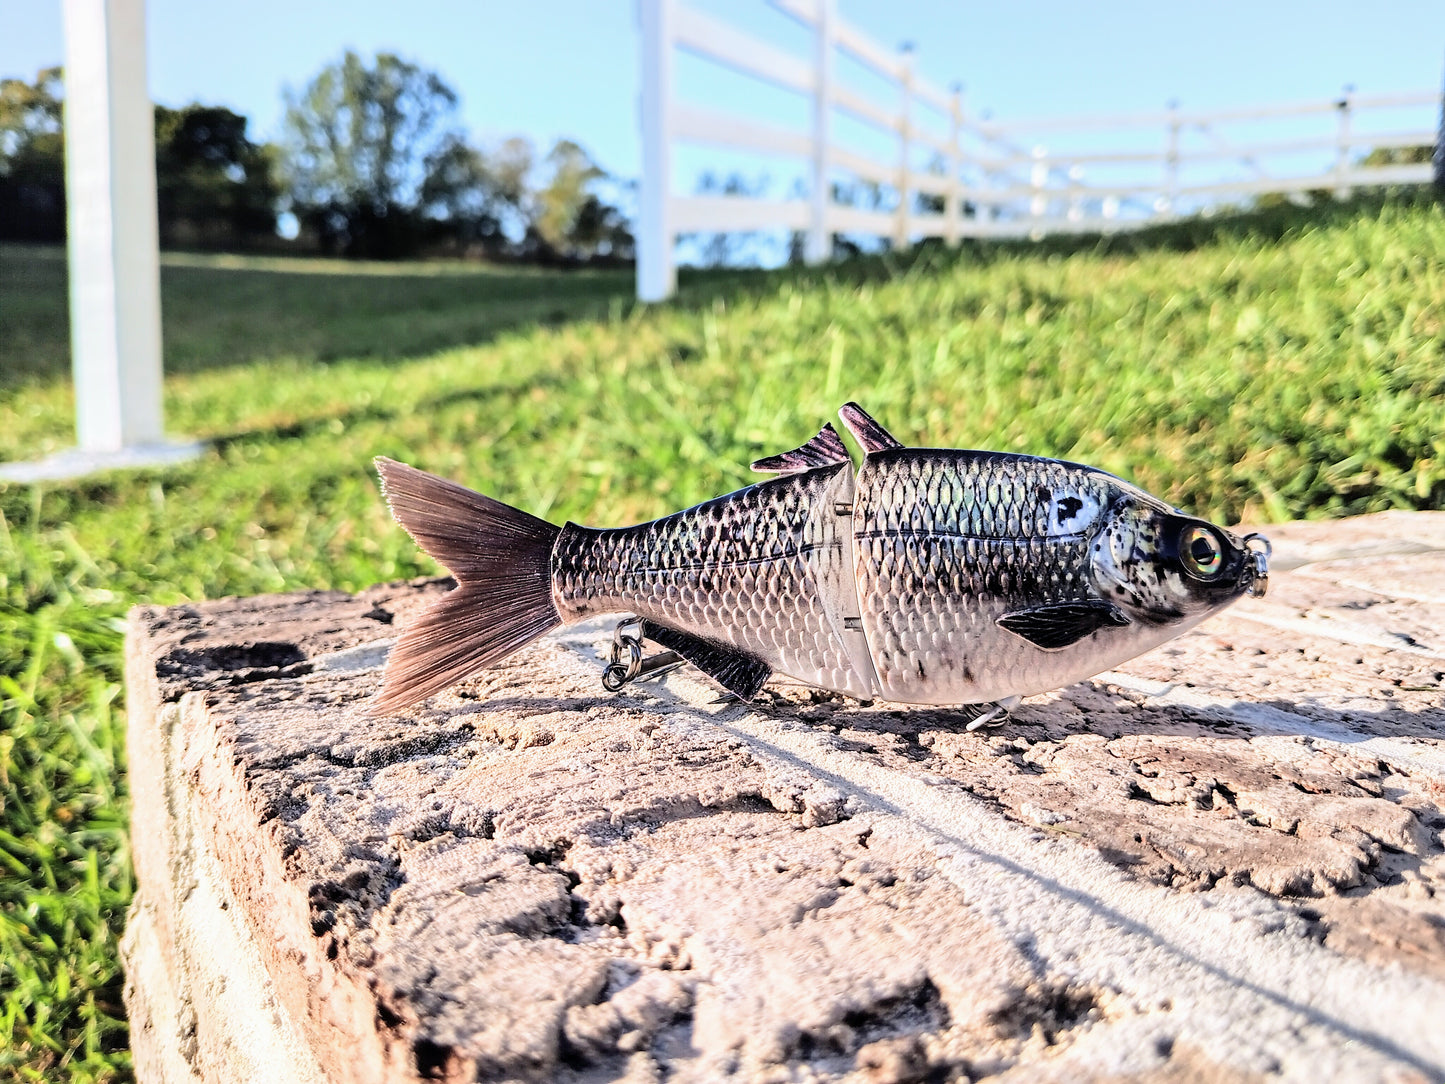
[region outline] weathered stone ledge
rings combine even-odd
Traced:
[[[134,846],[140,888],[125,941],[135,1066],[142,1082],[502,1080],[1445,1080],[1445,513],[1396,514],[1276,528],[1272,590],[1105,678],[1027,702],[1004,729],[966,735],[950,712],[863,704],[774,681],[751,707],[723,703],[695,671],[605,694],[595,655],[606,627],[568,629],[407,717],[373,721],[363,713],[394,631],[442,586],[426,582],[135,611],[127,650]]]

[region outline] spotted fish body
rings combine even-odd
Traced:
[[[926,704],[980,704],[1041,692],[1090,677],[1177,635],[1247,592],[1262,594],[1267,572],[1263,554],[1216,527],[1193,519],[1104,471],[1054,460],[993,452],[904,448],[853,403],[841,412],[867,453],[858,472],[831,426],[801,448],[753,465],[779,476],[655,521],[622,528],[556,527],[392,461],[378,461],[393,510],[421,544],[456,572],[460,587],[405,634],[390,658],[379,709],[403,707],[498,659],[552,626],[611,612],[636,613],[653,639],[676,650],[746,699],[773,671],[859,698]]]
[[[1092,526],[1109,500],[1110,479],[1100,473],[1049,460],[986,453],[901,449],[869,454],[863,469],[855,524],[857,581],[880,697],[891,700],[936,704],[985,702],[1060,687],[1139,652],[1139,647],[1112,652],[1101,642],[1096,652],[1047,650],[996,624],[1006,613],[1093,598],[1088,559]],[[1098,664],[1094,656],[1117,655]]]

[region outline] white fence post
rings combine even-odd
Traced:
[[[1168,116],[1165,167],[1165,192],[1156,209],[1164,213],[1173,213],[1178,195],[1178,177],[1179,171],[1181,126],[1178,118],[1179,108],[1179,101],[1170,101],[1168,105]]]
[[[902,251],[908,247],[910,234],[909,227],[909,189],[908,180],[911,144],[911,108],[913,65],[912,43],[903,45],[900,51],[900,110],[898,128],[900,150],[897,181],[898,203],[894,228],[893,244],[896,251]]]
[[[65,150],[67,179],[71,330],[79,449],[84,453],[109,453],[163,443],[162,386],[158,241],[153,110],[147,89],[144,0],[65,0]]]
[[[1045,187],[1048,175],[1047,148],[1043,145],[1036,145],[1031,154],[1034,160],[1030,173],[1030,185],[1032,192],[1030,203],[1030,217],[1041,218],[1046,215],[1048,202]]]
[[[810,222],[804,253],[806,262],[813,265],[826,263],[832,259],[832,233],[829,220],[831,197],[830,161],[832,92],[835,46],[835,22],[836,0],[818,0],[815,43],[812,133],[812,189],[810,203]]]
[[[962,161],[961,142],[963,119],[963,102],[961,85],[956,84],[951,88],[949,150],[947,162],[949,179],[945,196],[944,213],[945,217],[944,232],[945,240],[950,247],[956,247],[960,241],[962,210],[960,196]]]
[[[1438,193],[1445,194],[1445,89],[1441,90],[1439,124],[1437,129],[1435,146],[1432,158],[1432,170],[1433,184]]]
[[[1335,164],[1336,182],[1334,195],[1337,200],[1348,200],[1353,193],[1345,180],[1349,172],[1351,113],[1351,98],[1354,88],[1348,85],[1337,103],[1338,123],[1336,160]]]
[[[0,464],[0,481],[24,484],[77,477],[99,470],[162,466],[194,458],[203,450],[199,443],[167,443],[163,423],[163,381],[153,109],[146,84],[145,0],[64,0],[65,70],[64,129],[71,340],[78,446],[37,461]]]
[[[1071,164],[1068,168],[1066,174],[1070,190],[1068,203],[1067,218],[1070,222],[1081,222],[1085,214],[1080,190],[1083,178],[1083,167],[1077,164]]]
[[[640,100],[640,123],[642,139],[642,171],[639,197],[636,272],[638,300],[658,302],[672,296],[677,286],[670,208],[671,164],[671,102],[673,90],[673,0],[638,0],[642,43],[642,74]]]
[[[1445,89],[1441,90],[1439,124],[1437,129],[1435,146],[1432,158],[1432,170],[1433,184],[1438,193],[1445,194]]]

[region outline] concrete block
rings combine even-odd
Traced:
[[[1102,678],[1025,702],[1004,728],[967,734],[953,711],[858,702],[775,679],[751,706],[717,702],[717,689],[688,669],[608,695],[598,680],[609,624],[567,628],[403,717],[371,719],[364,710],[395,632],[446,584],[436,581],[135,610],[127,650],[137,896],[124,946],[137,1076],[142,1081],[506,1081],[1429,1080],[1445,1078],[1445,587],[1445,513],[1392,514],[1272,528],[1278,569],[1269,593]]]

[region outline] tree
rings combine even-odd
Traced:
[[[246,139],[247,119],[224,108],[193,104],[179,110],[155,106],[155,137],[159,219],[162,244],[182,242],[234,246],[274,235],[277,193],[267,149]],[[61,242],[65,239],[66,222],[63,120],[63,71],[58,66],[42,70],[32,85],[16,79],[0,80],[0,239]]]
[[[33,85],[18,79],[0,80],[0,239],[56,242],[64,240],[66,211],[62,123],[63,105],[62,69],[58,66],[40,70]]]
[[[438,75],[385,52],[369,64],[349,49],[340,61],[323,69],[299,95],[288,93],[281,164],[294,211],[325,248],[389,259],[414,253],[425,237],[423,195],[433,210],[456,205],[462,189],[449,186],[448,177],[463,187],[478,180],[476,164],[460,152],[466,141],[454,125],[458,96]]]
[[[605,202],[596,190],[596,185],[608,179],[607,173],[594,163],[585,149],[571,140],[562,139],[555,143],[546,160],[550,173],[549,183],[536,194],[533,227],[544,248],[544,255],[576,261],[594,259],[598,257],[629,258],[635,243],[623,216],[617,208]]]
[[[155,133],[160,236],[163,245],[194,244],[210,247],[242,247],[275,235],[278,193],[269,148],[252,142],[247,136],[247,119],[224,108],[194,103],[178,110],[155,106]]]
[[[490,166],[483,154],[460,137],[446,142],[434,155],[419,196],[419,208],[432,240],[450,246],[458,255],[473,252],[494,256],[506,247]]]
[[[607,200],[600,189],[612,180],[578,143],[560,139],[540,164],[531,142],[516,135],[487,150],[479,150],[456,137],[431,157],[419,208],[431,243],[493,258],[562,263],[631,259],[635,244],[624,214]],[[534,175],[545,169],[545,181],[538,187]]]
[[[493,258],[530,258],[536,255],[534,220],[537,198],[530,185],[535,155],[529,140],[519,136],[509,138],[489,153],[479,150],[458,138],[434,158],[422,191],[422,212],[430,223],[432,236],[440,240],[458,242],[463,251],[479,249],[481,254]]]
[[[1358,162],[1360,166],[1370,168],[1397,165],[1424,164],[1431,162],[1436,149],[1434,145],[1417,145],[1411,146],[1373,149]]]
[[[503,214],[504,226],[524,249],[533,232],[533,223],[536,212],[534,196],[531,186],[531,177],[535,160],[535,152],[529,140],[520,136],[513,136],[502,142],[488,157],[488,170],[497,204]]]

